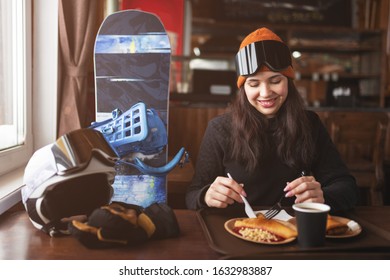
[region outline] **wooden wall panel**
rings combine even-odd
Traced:
[[[181,147],[185,147],[189,153],[192,162],[195,166],[200,145],[209,120],[225,112],[227,108],[223,107],[186,107],[172,106],[169,108],[168,147],[169,155],[173,156]]]

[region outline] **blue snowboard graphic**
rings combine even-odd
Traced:
[[[160,20],[153,14],[135,10],[128,10],[111,14],[105,19],[100,28],[96,39],[94,52],[95,72],[96,106],[96,120],[98,124],[94,128],[101,131],[122,158],[131,161],[133,157],[137,157],[150,166],[162,166],[167,164],[167,133],[169,86],[169,77],[171,53],[169,38]],[[134,167],[124,164],[119,164],[116,169],[117,173],[114,184],[114,195],[112,200],[135,204],[146,207],[155,202],[166,203],[166,176],[145,175]]]

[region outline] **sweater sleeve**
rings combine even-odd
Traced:
[[[210,121],[206,129],[200,148],[195,169],[195,173],[192,181],[187,190],[186,197],[186,204],[189,209],[199,209],[207,206],[204,200],[205,193],[210,185],[215,179],[218,176],[224,176],[224,170],[223,163],[225,155],[225,147],[227,139],[226,131],[221,124],[225,121],[223,116],[220,116]]]
[[[328,132],[320,120],[317,115],[310,117],[313,121],[314,133],[316,149],[316,157],[312,169],[313,174],[315,177],[321,184],[323,191],[325,203],[331,206],[331,213],[347,210],[353,208],[356,204],[358,200],[358,190],[355,179],[350,173],[347,167],[343,161],[335,145],[332,141]]]

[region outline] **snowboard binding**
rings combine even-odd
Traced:
[[[118,109],[113,110],[111,114],[113,118],[98,122],[92,123],[90,127],[101,132],[119,156],[118,163],[129,165],[134,167],[144,174],[158,176],[162,176],[167,174],[177,165],[182,166],[189,161],[189,155],[182,147],[172,160],[164,166],[158,167],[153,167],[144,163],[141,158],[152,157],[162,152],[167,144],[167,132],[163,122],[154,109],[147,109],[143,102],[139,102],[132,106],[130,109],[123,113]],[[128,160],[123,159],[128,158]]]

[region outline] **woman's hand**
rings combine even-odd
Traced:
[[[209,207],[224,208],[232,204],[236,201],[242,203],[243,203],[242,198],[241,200],[240,194],[246,196],[244,189],[243,191],[243,186],[232,179],[225,177],[220,177],[216,178],[207,191],[204,198],[206,203]]]
[[[324,203],[325,201],[323,196],[323,192],[321,188],[321,184],[312,176],[302,176],[287,184],[284,190],[287,192],[285,196],[288,197],[296,196],[295,204],[296,203],[309,202],[313,202]]]

